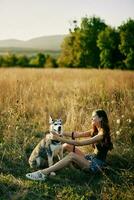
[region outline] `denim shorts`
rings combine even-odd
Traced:
[[[94,155],[87,154],[86,156],[85,154],[85,159],[89,160],[90,162],[91,160],[91,165],[89,165],[89,170],[90,168],[92,172],[96,172],[100,170],[105,164],[105,162],[96,158]]]

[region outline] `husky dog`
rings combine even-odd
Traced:
[[[52,166],[54,162],[54,157],[57,156],[59,160],[63,158],[63,151],[62,144],[58,141],[52,140],[50,136],[51,136],[52,132],[55,132],[61,136],[62,136],[63,131],[63,127],[61,119],[59,119],[53,120],[50,116],[49,119],[50,129],[48,134],[46,134],[45,138],[42,139],[37,145],[34,149],[29,159],[29,163],[31,168],[42,168],[50,166]],[[52,175],[54,175],[54,172],[52,172]]]

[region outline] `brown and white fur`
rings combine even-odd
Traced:
[[[57,141],[51,140],[51,136],[52,132],[54,132],[58,133],[61,137],[63,132],[63,127],[61,119],[59,119],[53,120],[50,116],[49,118],[49,123],[50,125],[49,132],[37,145],[34,149],[29,159],[29,163],[31,168],[41,168],[49,166],[49,167],[53,165],[54,163],[54,157],[58,157],[59,160],[63,158],[63,148],[61,143]],[[55,173],[53,172],[50,174],[55,175]]]

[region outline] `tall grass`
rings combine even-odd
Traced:
[[[133,151],[134,135],[134,73],[129,71],[94,70],[70,69],[19,69],[13,68],[11,69],[0,69],[0,159],[0,166],[1,172],[0,181],[1,199],[92,199],[133,199],[133,171],[134,155]],[[64,130],[69,131],[75,130],[82,131],[90,129],[91,115],[92,111],[99,108],[103,108],[108,114],[110,123],[112,139],[114,143],[114,150],[108,155],[108,163],[109,169],[103,172],[99,175],[94,176],[77,171],[77,172],[66,169],[54,178],[50,178],[49,182],[43,183],[36,183],[25,179],[25,174],[30,171],[27,160],[33,148],[49,128],[48,120],[49,114],[54,118],[62,117],[64,124]],[[92,150],[88,146],[82,150],[86,152]],[[73,174],[73,180],[71,179]]]

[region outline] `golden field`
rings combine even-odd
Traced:
[[[2,172],[0,178],[2,200],[9,199],[69,199],[90,199],[92,196],[97,199],[132,199],[133,189],[132,179],[133,177],[133,166],[134,122],[134,71],[109,70],[65,69],[31,69],[11,68],[5,69],[1,68],[0,71],[0,156],[0,168]],[[50,114],[54,118],[62,118],[65,131],[82,131],[90,129],[92,111],[99,108],[103,108],[108,114],[114,148],[110,153],[108,158],[108,162],[110,166],[110,172],[99,175],[99,179],[95,177],[91,180],[89,176],[87,181],[83,173],[83,182],[77,177],[80,173],[76,174],[74,179],[81,183],[77,187],[71,178],[60,185],[60,176],[66,179],[70,174],[61,173],[58,180],[51,180],[43,185],[41,184],[33,184],[25,178],[25,174],[30,171],[27,161],[29,154],[38,141],[42,138],[44,134],[49,128],[48,119]],[[90,150],[90,147],[85,147],[84,152]],[[56,189],[53,188],[56,184]]]

